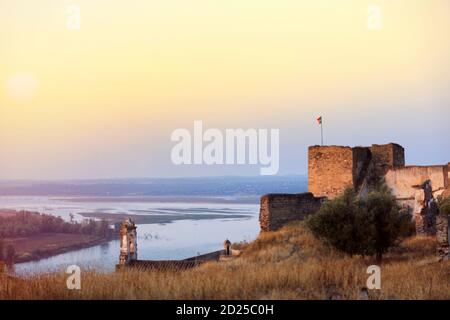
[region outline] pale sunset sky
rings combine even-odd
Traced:
[[[0,0],[0,179],[38,179],[258,175],[260,165],[175,166],[171,161],[170,152],[175,143],[170,141],[171,132],[178,128],[193,129],[193,120],[201,120],[206,128],[280,128],[280,174],[305,174],[307,170],[307,145],[320,144],[320,129],[315,118],[323,115],[325,144],[350,145],[396,142],[405,147],[407,164],[442,164],[450,161],[450,1],[445,0],[159,0]],[[368,28],[369,7],[374,5],[381,9],[381,29]],[[66,27],[72,12],[67,11],[68,5],[80,8],[80,29]]]

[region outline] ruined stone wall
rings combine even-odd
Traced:
[[[309,147],[308,154],[308,191],[312,193],[316,196],[325,196],[331,199],[339,195],[348,187],[353,187],[358,192],[368,180],[381,180],[387,171],[391,168],[404,166],[405,162],[404,153],[404,149],[400,145],[391,143],[384,145],[373,145],[370,147],[355,147],[353,148],[341,146],[315,146]]]
[[[375,144],[370,147],[358,147],[352,148],[344,146],[313,146],[308,149],[308,189],[314,196],[332,199],[341,194],[347,187],[353,187],[361,197],[368,192],[373,185],[383,179],[391,190],[401,206],[413,214],[417,233],[430,235],[436,233],[436,215],[437,209],[436,198],[441,195],[450,196],[450,164],[434,166],[405,166],[405,155],[404,148],[398,144],[390,143],[391,144],[379,145]]]
[[[372,159],[372,155],[370,149],[366,147],[356,147],[352,148],[353,156],[353,166],[352,170],[353,174],[353,181],[352,186],[356,189],[354,190],[359,190],[365,178],[368,173],[369,167]]]
[[[391,188],[394,194],[398,200],[402,201],[402,200],[406,201],[414,199],[417,188],[416,186],[420,185],[429,180],[431,181],[431,186],[434,198],[441,194],[448,185],[448,170],[447,166],[444,165],[440,166],[409,166],[393,168],[389,169],[385,176],[386,185]]]
[[[436,227],[437,231],[436,236],[437,234],[437,247],[438,255],[441,261],[445,261],[450,259],[450,255],[449,234],[449,217],[445,215],[438,215],[437,218]]]
[[[379,177],[383,177],[385,175],[389,168],[396,167],[402,167],[405,165],[405,161],[404,148],[397,144],[392,143],[381,145],[373,144],[370,148],[372,154],[372,158],[376,175]]]
[[[438,206],[433,196],[431,182],[432,181],[428,180],[420,186],[415,186],[415,195],[413,211],[412,211],[416,229],[416,235],[432,235],[436,234],[436,216],[439,212]]]
[[[340,194],[348,187],[353,185],[353,151],[351,147],[335,146],[311,146],[308,150],[308,191],[315,195],[315,196],[333,198]]]
[[[302,220],[306,215],[315,213],[320,207],[323,199],[314,197],[311,193],[302,193],[300,194],[268,194],[261,197],[261,202],[259,219],[260,223],[261,231],[273,231],[277,230],[291,221]]]
[[[442,194],[442,197],[445,198],[450,197],[450,186],[447,186],[447,187]]]

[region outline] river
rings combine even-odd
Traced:
[[[170,223],[162,224],[137,224],[138,240],[138,259],[181,259],[221,249],[223,241],[227,238],[234,242],[254,240],[259,232],[258,216],[259,204],[249,204],[194,202],[182,202],[116,201],[110,199],[106,202],[85,200],[81,201],[77,198],[67,199],[61,199],[49,197],[33,197],[20,196],[16,197],[0,197],[0,209],[29,210],[60,216],[65,220],[69,220],[69,214],[74,214],[77,220],[83,219],[79,212],[91,212],[149,214],[173,213],[186,214],[206,214],[208,219],[196,220],[176,220]],[[119,253],[119,244],[117,239],[104,244],[68,252],[37,261],[16,264],[16,273],[26,275],[64,270],[70,265],[77,265],[85,269],[93,269],[106,272],[113,271],[118,261]],[[214,214],[229,215],[229,218],[214,219]],[[245,218],[234,218],[236,214],[245,215]]]

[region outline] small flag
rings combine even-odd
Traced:
[[[318,124],[322,124],[322,116],[321,116],[317,118],[317,120]]]

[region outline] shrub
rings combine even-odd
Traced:
[[[385,186],[381,186],[376,189],[369,192],[366,197],[359,199],[354,190],[350,189],[346,190],[343,195],[333,200],[326,202],[316,214],[309,217],[306,224],[315,236],[337,249],[351,255],[357,254],[362,255],[376,255],[378,261],[381,262],[382,256],[391,246],[395,245],[400,236],[409,228],[411,219],[410,215],[400,212],[395,198]]]
[[[307,221],[307,225],[315,236],[339,250],[347,253],[351,255],[356,254],[361,254],[363,255],[370,254],[367,234],[374,231],[368,230],[374,227],[367,223],[366,213],[361,207],[356,199],[356,195],[353,189],[347,189],[342,196],[338,197],[333,200],[325,202],[319,211],[315,214],[310,216]]]
[[[446,216],[450,216],[450,197],[442,198],[444,197],[439,197],[438,200],[439,214]]]
[[[369,243],[373,246],[371,250],[376,253],[378,262],[382,260],[382,254],[386,252],[390,247],[396,244],[400,236],[408,232],[411,219],[410,214],[401,213],[396,200],[387,187],[384,185],[378,189],[371,192],[361,201],[364,208],[368,215],[368,222],[374,225],[373,232],[368,234],[370,238]]]

